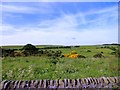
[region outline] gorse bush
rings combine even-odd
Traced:
[[[74,58],[87,58],[84,56],[79,54],[75,51],[71,51],[71,53],[69,54],[64,54],[63,57]]]

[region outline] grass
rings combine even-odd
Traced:
[[[24,46],[20,45],[22,46],[2,46],[2,48],[7,49],[20,49]]]
[[[13,45],[9,46],[0,46],[1,47],[5,49],[20,49],[25,45]],[[40,48],[49,47],[54,47],[57,46],[55,47],[59,46],[63,46],[61,45],[36,45],[36,48]]]
[[[30,57],[20,57],[14,58],[8,57],[3,60],[3,79],[14,80],[23,80],[40,79],[50,79],[71,78],[71,79],[87,77],[92,77],[109,76],[118,76],[118,69],[117,71],[118,66],[117,65],[118,61],[115,57],[111,59],[108,58],[104,59],[103,58],[99,59],[90,58],[84,59],[70,59],[66,58],[62,59],[55,65],[50,62],[48,58],[42,57],[36,57],[32,56]]]
[[[40,79],[62,79],[67,78],[72,79],[89,77],[93,77],[108,76],[118,76],[118,58],[113,55],[109,54],[113,51],[112,50],[105,48],[97,48],[101,46],[83,46],[79,47],[74,47],[70,49],[59,49],[64,53],[62,54],[69,53],[73,50],[77,51],[78,53],[87,57],[88,58],[82,59],[78,58],[76,59],[64,58],[60,58],[56,65],[52,63],[51,63],[50,59],[46,57],[40,56],[19,57],[6,57],[0,61],[2,61],[2,79],[5,80],[5,79],[10,80],[30,80],[35,79],[33,80]],[[102,51],[103,51],[104,53],[102,54],[106,57],[104,58],[93,58],[93,55]],[[89,50],[92,52],[87,52],[87,50]],[[53,49],[51,50],[55,50],[57,49]]]

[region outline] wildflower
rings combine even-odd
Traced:
[[[72,54],[68,57],[71,58],[78,58],[79,54]]]
[[[64,54],[64,57],[69,57],[69,54]]]

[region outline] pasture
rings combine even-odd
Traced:
[[[1,58],[2,62],[2,79],[5,80],[26,80],[49,79],[63,79],[67,78],[72,79],[82,78],[91,77],[110,76],[119,76],[118,73],[118,57],[110,53],[114,52],[112,49],[108,48],[104,48],[104,46],[102,45],[97,45],[93,46],[84,46],[67,48],[49,49],[45,49],[48,50],[56,51],[58,50],[62,51],[62,54],[70,54],[72,50],[73,51],[76,51],[79,55],[83,55],[87,58],[74,58],[64,57],[60,57],[53,59],[54,58],[50,59],[50,58],[43,55],[41,56],[29,56],[23,57],[25,56],[15,57],[9,57],[9,56]],[[98,58],[94,58],[93,55],[95,55],[97,53],[101,53],[101,51],[104,57]],[[117,46],[115,45],[110,46],[109,44],[109,47],[112,47],[117,48]],[[55,61],[57,60],[56,64],[52,63],[55,59]],[[15,46],[15,48],[21,48],[19,45],[19,47]],[[36,47],[40,47],[42,46],[38,46]],[[43,45],[42,48],[44,47]],[[12,48],[14,48],[13,46]]]

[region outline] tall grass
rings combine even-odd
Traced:
[[[2,60],[2,76],[3,80],[7,79],[8,80],[20,80],[43,79],[54,79],[67,78],[74,79],[76,78],[91,77],[110,76],[118,76],[118,61],[117,57],[107,58],[100,58],[96,59],[94,58],[78,59],[62,58],[55,64],[51,63],[49,59],[45,57],[33,56],[29,56],[31,57],[17,57],[15,58],[11,57],[7,57]]]
[[[86,56],[88,58],[83,59],[79,58],[75,59],[65,58],[60,58],[56,64],[52,63],[50,59],[44,56],[38,56],[20,57],[5,57],[5,58],[0,60],[0,63],[2,60],[2,65],[1,64],[0,67],[2,66],[2,78],[3,80],[7,79],[8,80],[19,80],[44,79],[54,79],[67,78],[72,79],[89,77],[93,77],[108,76],[118,76],[118,71],[120,71],[120,68],[117,66],[119,65],[118,58],[111,54],[112,50],[107,48],[101,48],[101,46],[83,46],[79,47],[65,48],[59,49],[60,51],[61,50],[63,54],[68,54],[73,50],[77,52],[78,54]],[[94,55],[97,53],[101,53],[99,52],[103,52],[103,56],[104,54],[105,58],[93,58],[93,54]],[[87,50],[89,50],[92,52],[87,52]],[[58,50],[58,49],[51,49],[54,50]],[[7,46],[6,48],[8,48]],[[15,46],[14,48],[16,48]]]

